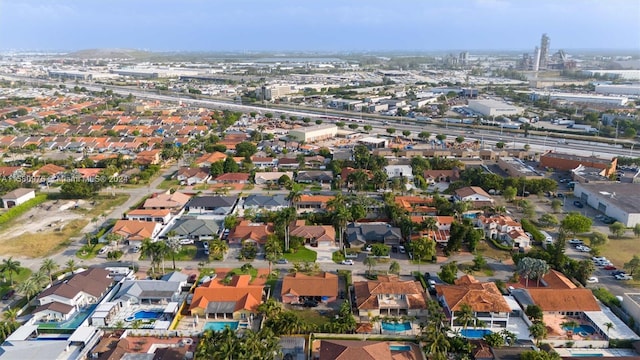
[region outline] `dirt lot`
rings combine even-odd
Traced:
[[[83,218],[85,215],[80,212],[73,211],[76,205],[76,201],[48,201],[38,206],[33,208],[19,218],[15,220],[11,227],[0,234],[0,239],[5,239],[19,236],[28,232],[32,233],[47,232],[56,230],[73,220]],[[78,207],[85,208],[91,205],[83,200],[78,201]]]

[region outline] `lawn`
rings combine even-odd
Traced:
[[[638,255],[638,238],[625,237],[621,239],[610,238],[608,242],[601,250],[601,255],[606,257],[617,267],[621,268],[623,264],[631,260],[634,254]]]
[[[16,285],[25,280],[32,274],[31,270],[27,268],[20,267],[18,274],[14,273],[13,275],[14,289]],[[9,279],[8,273],[4,272],[6,273],[2,273],[2,279],[0,279],[5,281],[0,281],[0,296],[4,295],[11,287],[11,283]]]
[[[305,309],[301,310],[293,310],[305,323],[317,325],[315,326],[320,327],[329,322],[330,316],[326,316],[328,314],[322,315],[317,311],[310,309]]]
[[[169,178],[164,180],[158,185],[158,189],[168,190],[172,188],[176,188],[177,190],[180,186],[180,182],[178,180],[172,179]]]
[[[506,260],[511,258],[511,254],[509,252],[497,248],[485,240],[481,240],[477,246],[476,251],[484,257],[487,258],[491,258],[499,260]]]
[[[463,272],[470,275],[475,276],[492,276],[494,275],[494,271],[486,265],[481,268],[479,271],[473,270],[474,263],[472,262],[465,262],[467,263],[462,263],[458,264],[458,268]]]
[[[197,247],[194,245],[183,245],[181,249],[175,256],[175,261],[189,261],[193,260],[196,256],[197,252]],[[170,254],[166,259],[168,260],[172,260],[172,258]]]
[[[53,230],[44,232],[34,233],[26,233],[0,242],[0,253],[6,255],[26,256],[32,258],[43,257],[54,253],[69,244],[69,239],[73,237],[79,236],[83,228],[88,224],[88,220],[75,219],[64,225],[62,232]]]
[[[305,247],[300,247],[302,248],[297,249],[295,253],[286,253],[282,256],[286,259],[291,262],[315,262],[317,258],[317,254],[316,252]]]

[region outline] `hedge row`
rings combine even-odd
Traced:
[[[499,242],[495,239],[488,237],[487,240],[491,242],[495,247],[501,250],[510,251],[514,250],[512,246],[505,245]]]
[[[521,223],[522,227],[525,231],[526,232],[528,232],[533,235],[533,238],[535,242],[541,243],[545,241],[545,237],[529,220],[525,219],[521,219]]]
[[[4,213],[0,217],[0,225],[4,224],[12,220],[17,217],[21,216],[35,206],[44,203],[48,198],[47,194],[38,194],[35,198],[31,199],[24,203],[13,207],[9,209]]]
[[[417,271],[414,271],[413,274],[417,281],[418,279],[426,292],[427,288],[428,289],[426,282],[424,278],[423,274]]]

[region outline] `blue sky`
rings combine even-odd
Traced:
[[[130,48],[160,51],[258,51],[262,50],[341,51],[419,50],[432,51],[463,49],[472,50],[530,50],[539,42],[542,32],[550,36],[552,49],[640,49],[640,1],[635,0],[290,0],[5,0],[0,0],[0,50],[75,50],[93,48]]]

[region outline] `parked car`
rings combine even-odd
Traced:
[[[188,279],[188,282],[191,283],[195,283],[197,279],[198,275],[196,274],[191,274]]]
[[[579,201],[577,200],[573,202],[573,205],[579,208],[583,208],[585,206]]]
[[[318,302],[313,300],[306,300],[303,304],[304,307],[316,307],[318,306]]]
[[[194,240],[192,239],[184,238],[186,239],[181,239],[179,240],[179,244],[184,245],[194,244]]]
[[[607,261],[607,258],[605,257],[599,256],[595,256],[591,258],[593,262]]]
[[[10,289],[2,296],[2,300],[8,300],[12,297],[13,297],[16,291],[14,289]]]
[[[617,270],[617,268],[615,266],[611,265],[607,265],[602,269],[607,270]]]
[[[625,271],[617,270],[615,272],[614,270],[611,274],[614,276],[623,274],[627,274],[626,273]]]
[[[365,246],[364,251],[367,251],[368,252],[372,250],[372,246],[369,244]]]
[[[398,247],[399,252],[403,254],[407,252],[406,251],[405,247],[401,245],[401,246]]]
[[[583,243],[583,241],[579,239],[572,239],[568,241],[569,244],[574,245],[582,245]]]
[[[345,260],[344,260],[340,263],[343,265],[354,265],[354,264],[353,260],[349,259]]]
[[[288,264],[288,260],[283,258],[282,258],[276,261],[278,262],[275,263],[280,264]]]
[[[136,245],[136,246],[133,247],[132,250],[133,253],[137,253],[140,252],[141,248],[140,247]]]
[[[578,245],[577,247],[576,245],[576,249],[581,252],[590,252],[591,250],[592,249],[587,246],[582,245]]]
[[[616,219],[609,217],[605,217],[602,221],[603,223],[608,224],[613,224],[616,220]]]
[[[618,280],[632,280],[632,276],[627,274],[617,274],[619,275],[615,275],[615,279]]]
[[[99,255],[105,254],[109,251],[109,247],[107,246],[105,246],[101,248],[98,253],[101,254]]]
[[[209,248],[209,243],[207,241],[203,241],[202,243],[205,250],[208,250]]]
[[[590,277],[585,281],[588,283],[598,283],[598,278],[594,276]]]

